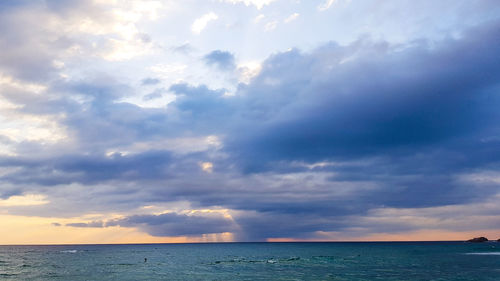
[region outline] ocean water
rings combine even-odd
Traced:
[[[21,246],[0,246],[0,280],[271,280],[442,280],[500,280],[500,243],[427,242],[389,243],[246,243],[107,245]]]

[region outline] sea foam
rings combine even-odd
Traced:
[[[77,250],[61,250],[63,251],[59,251],[62,253],[77,253]]]
[[[500,252],[475,252],[473,253],[467,253],[467,255],[500,255]]]

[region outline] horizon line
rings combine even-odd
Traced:
[[[284,244],[285,243],[424,243],[447,242],[467,242],[467,240],[406,240],[384,241],[385,240],[377,241],[368,241],[358,240],[356,241],[252,241],[214,242],[175,242],[153,243],[88,243],[48,244],[50,243],[42,244],[0,244],[0,247],[5,246],[77,246],[110,245],[162,245],[173,244],[171,245],[180,244],[227,244],[260,243],[278,244],[280,243]],[[486,242],[498,242],[498,240],[487,240]]]

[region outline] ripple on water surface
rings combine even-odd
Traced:
[[[465,243],[445,243],[258,243],[123,245],[51,246],[0,246],[0,279],[5,280],[198,280],[395,280],[474,280],[497,281],[500,267],[500,253],[488,245],[473,245]]]

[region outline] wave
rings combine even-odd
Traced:
[[[10,277],[19,275],[19,273],[0,273],[0,278],[3,277]]]
[[[500,252],[474,252],[472,253],[465,253],[468,255],[500,255]]]
[[[266,263],[271,264],[287,262],[295,262],[300,260],[301,258],[297,256],[290,256],[292,257],[284,258],[272,258],[258,259],[254,259],[236,258],[228,260],[217,260],[214,262],[215,264],[228,263]]]
[[[63,250],[59,252],[63,253],[76,253],[79,251],[75,250]]]

